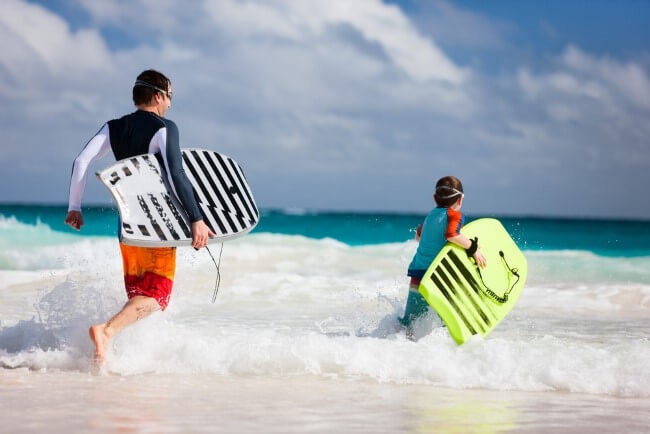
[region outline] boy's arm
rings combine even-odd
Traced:
[[[415,233],[415,239],[416,241],[420,241],[422,231],[423,227],[423,224],[421,224],[416,228]]]
[[[457,235],[447,238],[447,241],[451,242],[467,250],[472,248],[473,244],[472,240],[471,240],[464,235],[459,233]],[[477,265],[483,269],[488,264],[486,259],[480,250],[478,244],[475,251],[472,256],[475,260]]]
[[[484,268],[487,264],[486,259],[478,247],[478,245],[464,235],[459,233],[464,221],[462,213],[460,211],[453,209],[447,209],[447,227],[445,233],[445,239],[461,247],[467,251],[469,256],[473,257],[479,267]]]
[[[471,240],[464,235],[462,234],[458,234],[456,235],[451,237],[447,237],[446,240],[457,245],[461,247],[466,250],[470,248],[472,243]]]

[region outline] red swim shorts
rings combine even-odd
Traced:
[[[123,245],[125,244],[119,243],[123,261],[125,288],[129,299],[135,296],[153,297],[164,311],[169,303],[172,290],[176,261],[176,247],[150,248]]]

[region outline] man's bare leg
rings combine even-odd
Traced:
[[[105,352],[111,339],[123,328],[147,316],[153,312],[159,310],[160,306],[154,298],[142,296],[133,296],[124,306],[120,312],[119,312],[108,321],[104,323],[94,325],[90,327],[89,332],[90,338],[95,346],[95,351],[94,360],[96,364],[102,364],[105,359]]]

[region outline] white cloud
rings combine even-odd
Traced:
[[[548,112],[552,119],[556,120],[560,122],[567,122],[579,120],[582,117],[578,109],[562,103],[551,103],[548,107]]]
[[[597,82],[592,80],[582,81],[577,77],[568,73],[562,72],[556,72],[558,73],[553,73],[548,76],[548,83],[549,87],[562,93],[571,94],[578,96],[584,96],[596,100],[602,101],[607,99],[607,93],[605,88]]]
[[[398,7],[385,5],[379,0],[352,1],[336,0],[309,2],[298,0],[261,1],[211,0],[186,4],[170,1],[128,0],[118,0],[111,2],[98,2],[91,0],[78,0],[97,22],[118,25],[124,28],[153,28],[161,34],[172,34],[177,38],[184,33],[190,37],[203,38],[201,32],[209,32],[215,37],[223,35],[236,44],[242,43],[251,38],[285,40],[311,46],[331,39],[337,26],[348,26],[360,34],[367,42],[378,44],[394,65],[417,82],[440,81],[456,85],[462,83],[469,71],[458,66],[429,38],[422,36]],[[211,19],[214,27],[210,28],[206,18]]]
[[[564,64],[572,71],[578,74],[592,77],[603,82],[616,91],[617,94],[622,96],[630,103],[645,109],[650,108],[650,80],[647,74],[640,65],[630,62],[623,63],[607,57],[599,57],[591,56],[574,46],[568,46],[562,57]]]
[[[51,171],[44,196],[64,202],[70,160],[104,121],[131,110],[130,85],[141,69],[155,67],[172,77],[175,95],[170,117],[179,124],[184,145],[214,148],[238,158],[243,164],[263,206],[421,209],[429,204],[431,182],[440,174],[457,174],[473,193],[469,210],[529,213],[567,211],[574,197],[576,209],[597,214],[618,211],[617,203],[604,204],[591,190],[606,191],[619,185],[617,173],[633,181],[630,192],[642,194],[641,186],[650,182],[650,154],[647,150],[648,84],[647,67],[635,60],[623,62],[570,46],[541,66],[522,65],[495,78],[457,64],[399,8],[376,1],[216,1],[192,2],[133,0],[102,1],[76,0],[91,16],[90,23],[70,25],[54,12],[19,0],[0,2],[0,37],[10,42],[0,53],[0,120],[4,132],[0,173],[18,170],[28,180],[45,170]],[[490,20],[443,2],[438,9],[460,21],[482,23],[481,32],[490,29]],[[129,44],[110,44],[101,34],[124,35]],[[38,165],[23,157],[36,150],[48,164]],[[632,214],[650,213],[648,205],[636,204]],[[491,46],[498,44],[507,32],[495,35]],[[464,32],[462,27],[447,26],[446,32]],[[593,185],[579,185],[578,178]]]
[[[0,53],[0,64],[7,75],[4,80],[6,86],[15,86],[10,83],[18,83],[24,88],[35,87],[41,89],[50,78],[71,82],[88,75],[112,68],[111,56],[97,30],[83,29],[73,33],[66,21],[44,8],[18,0],[7,0],[0,3],[0,38],[3,42],[3,47]],[[5,87],[4,92],[11,93],[12,89]]]
[[[579,119],[587,124],[592,123],[594,129],[608,129],[608,135],[615,136],[617,131],[633,131],[646,128],[642,118],[647,115],[650,108],[650,79],[641,65],[630,61],[624,62],[605,57],[597,57],[582,51],[574,46],[568,46],[554,63],[555,69],[535,75],[528,67],[521,67],[517,73],[517,84],[525,98],[545,109],[549,115],[558,121],[571,122]]]
[[[436,46],[432,40],[421,35],[397,6],[387,6],[377,0],[370,1],[350,2],[343,0],[332,2],[320,2],[321,8],[315,15],[303,1],[305,15],[317,16],[319,11],[326,18],[326,22],[335,24],[340,23],[346,23],[359,30],[367,40],[379,43],[396,65],[400,66],[412,78],[418,81],[439,80],[455,84],[462,83],[467,72],[457,66]]]
[[[423,0],[415,3],[413,7],[417,9],[417,15],[408,18],[418,26],[416,27],[432,37],[440,44],[445,47],[460,47],[492,53],[504,51],[513,45],[508,39],[508,35],[513,34],[517,27],[513,23],[498,19],[493,16],[489,17],[462,7],[459,2],[454,2],[442,0]]]

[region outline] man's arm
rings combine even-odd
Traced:
[[[167,172],[176,194],[188,215],[192,226],[192,246],[197,249],[207,245],[208,238],[212,238],[216,236],[203,221],[203,217],[201,213],[194,195],[194,190],[183,168],[178,129],[174,122],[166,120],[166,138],[163,159],[165,163]]]
[[[86,184],[88,168],[92,162],[100,159],[108,153],[110,149],[109,129],[107,124],[104,124],[97,134],[89,141],[81,152],[76,158],[73,164],[70,183],[68,213],[64,222],[78,231],[84,223],[81,211],[81,203]]]

